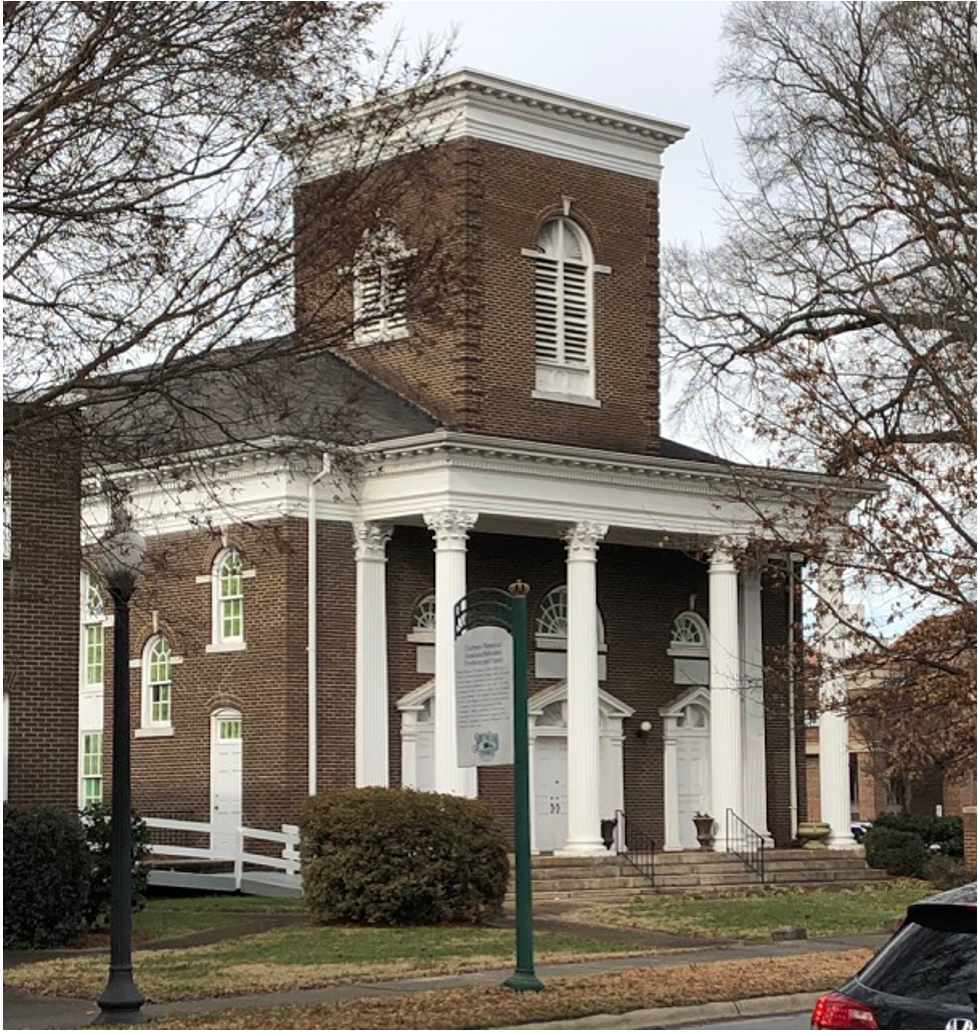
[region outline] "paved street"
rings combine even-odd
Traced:
[[[705,1029],[737,1029],[784,1030],[810,1029],[811,1011],[770,1017],[757,1017],[723,1021],[701,1025],[694,1027]],[[692,1026],[684,1026],[688,1029]]]

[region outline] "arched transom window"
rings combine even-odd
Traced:
[[[148,641],[144,650],[143,673],[142,715],[144,728],[166,728],[172,726],[172,651],[169,643],[163,635],[156,635]]]
[[[670,644],[669,651],[670,655],[699,657],[709,655],[709,634],[707,625],[704,619],[696,613],[687,610],[675,618],[670,630]]]
[[[421,635],[433,641],[436,625],[436,603],[434,594],[429,594],[420,600],[415,607],[412,619],[412,637],[416,640],[420,640]]]
[[[536,387],[538,393],[594,399],[594,354],[593,275],[595,268],[592,250],[584,230],[569,218],[560,216],[545,223],[538,236],[535,250],[526,252],[535,258],[535,282],[534,297],[535,319],[534,344],[537,367]]]
[[[535,669],[537,678],[563,678],[567,676],[567,665],[566,658],[568,627],[568,598],[566,585],[561,585],[549,591],[538,605],[534,620],[535,641],[536,647]],[[604,680],[606,676],[606,650],[604,625],[600,612],[596,612],[599,659],[599,679]]]

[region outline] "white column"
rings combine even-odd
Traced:
[[[444,509],[424,514],[424,520],[435,538],[435,593],[436,599],[434,739],[436,791],[473,798],[477,795],[477,770],[473,768],[459,768],[457,762],[454,606],[466,593],[466,545],[468,534],[478,519],[478,514],[459,510]]]
[[[765,838],[766,844],[773,845],[773,840],[768,829],[765,742],[765,703],[763,679],[762,600],[761,576],[759,570],[749,570],[742,574],[740,581],[741,635],[742,652],[741,657],[743,692],[743,761],[744,765],[743,792],[743,819]]]
[[[598,690],[598,655],[596,569],[598,544],[607,532],[607,525],[583,521],[566,529],[568,612],[567,616],[568,724],[568,839],[565,851],[576,854],[605,853],[600,826],[600,740]]]
[[[715,847],[719,852],[726,849],[726,816],[728,808],[743,819],[742,790],[742,732],[740,668],[740,636],[738,616],[738,574],[731,552],[721,544],[712,553],[709,574],[710,652],[710,687],[711,709],[710,721],[711,809],[716,822],[715,833]]]
[[[678,808],[678,744],[674,734],[675,718],[667,716],[664,741],[664,774],[663,778],[664,798],[664,851],[679,851],[683,848],[680,834]]]
[[[386,576],[386,546],[393,530],[386,524],[362,522],[353,525],[356,566],[355,739],[355,785],[360,786],[389,786],[389,705],[387,647]]]
[[[819,773],[821,820],[832,827],[827,846],[837,849],[855,849],[856,843],[851,832],[851,814],[849,780],[848,720],[844,707],[846,691],[845,679],[840,667],[845,658],[846,628],[839,618],[843,611],[844,602],[841,571],[830,561],[822,563],[819,574],[818,634],[822,656],[822,676],[819,692],[820,711],[819,720]]]

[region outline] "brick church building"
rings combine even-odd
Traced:
[[[457,766],[452,608],[468,588],[529,583],[533,845],[540,852],[602,853],[602,821],[620,817],[670,851],[697,845],[693,814],[712,813],[721,849],[729,809],[772,844],[787,845],[806,814],[804,704],[792,674],[799,571],[782,544],[743,562],[739,544],[757,536],[760,512],[773,540],[790,540],[789,500],[825,482],[798,472],[739,468],[660,436],[658,259],[659,189],[663,152],[683,138],[685,127],[470,71],[447,77],[417,136],[419,166],[440,184],[434,204],[405,192],[363,235],[360,255],[338,255],[327,239],[296,251],[296,333],[310,335],[318,318],[347,319],[352,329],[344,347],[309,348],[279,373],[297,384],[288,413],[236,425],[236,439],[291,441],[288,449],[214,447],[214,490],[198,497],[193,521],[158,477],[132,478],[134,520],[150,542],[150,557],[134,603],[132,681],[134,802],[145,815],[267,828],[294,821],[307,794],[332,785],[389,785],[478,796],[511,821],[511,769]],[[99,798],[107,788],[109,655],[104,592],[93,575],[83,578],[78,755],[80,801]],[[838,847],[850,846],[845,716],[827,712],[822,737],[822,810]],[[458,272],[437,316],[414,310],[400,270],[439,240]],[[357,398],[357,440],[341,465],[331,449],[286,425],[315,405]],[[307,165],[296,199],[297,235],[316,236],[306,220],[327,177],[342,174],[328,137]],[[186,388],[222,405],[220,372]]]

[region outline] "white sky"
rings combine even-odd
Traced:
[[[382,23],[381,38],[400,27],[408,50],[419,48],[429,35],[442,36],[458,30],[452,68],[464,66],[691,126],[686,138],[665,151],[661,213],[663,242],[717,238],[713,214],[716,198],[706,173],[712,163],[721,181],[737,180],[738,161],[734,141],[734,111],[730,99],[712,92],[722,46],[720,36],[722,13],[727,4],[704,0],[633,2],[474,0],[400,0],[391,4]]]

